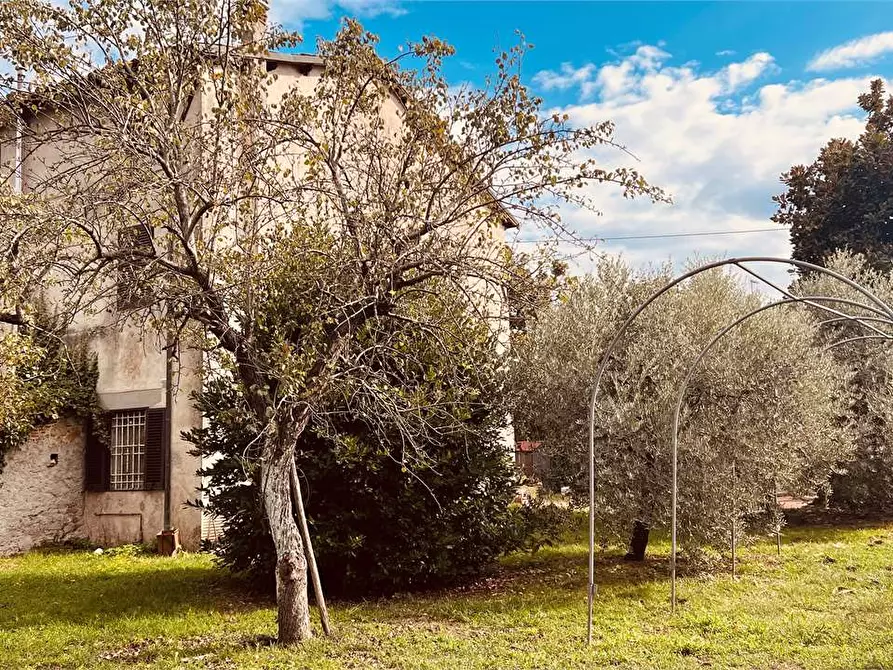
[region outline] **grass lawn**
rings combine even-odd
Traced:
[[[865,529],[829,528],[792,528],[787,531],[782,556],[777,558],[772,541],[740,550],[740,578],[734,581],[727,574],[684,578],[679,582],[681,605],[675,616],[668,611],[667,546],[658,544],[650,561],[637,567],[619,561],[616,552],[600,557],[595,644],[584,648],[586,555],[582,538],[532,555],[507,558],[499,575],[468,590],[334,606],[335,639],[315,639],[299,649],[281,649],[268,643],[276,628],[272,602],[248,596],[204,555],[182,555],[170,560],[147,556],[97,556],[87,552],[37,552],[0,561],[0,668],[158,667],[163,668],[562,668],[762,668],[774,670],[893,667],[893,524]]]

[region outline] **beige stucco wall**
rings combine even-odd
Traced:
[[[171,525],[180,530],[180,542],[185,549],[194,551],[199,549],[201,534],[201,511],[185,504],[199,497],[198,488],[202,482],[196,473],[201,464],[200,458],[189,454],[190,445],[181,438],[181,432],[201,424],[201,416],[190,401],[190,394],[201,387],[201,353],[194,350],[182,351],[174,367],[173,386],[171,460]],[[158,349],[150,349],[150,336],[140,337],[138,333],[125,330],[115,336],[111,332],[93,345],[100,354],[99,397],[105,410],[165,406],[165,355]],[[163,526],[164,497],[162,491],[120,491],[100,493],[85,493],[84,527],[86,537],[105,546],[129,543],[152,543]],[[160,386],[152,388],[138,388],[151,385],[154,379]]]
[[[152,542],[163,526],[163,491],[140,491],[89,493],[84,491],[83,436],[79,446],[78,471],[65,470],[66,476],[53,478],[43,470],[49,453],[66,450],[59,431],[50,429],[35,436],[24,449],[10,473],[7,487],[5,473],[0,478],[7,490],[0,489],[0,553],[26,550],[35,544],[77,535],[106,546],[137,542]],[[72,327],[72,332],[86,334],[90,348],[97,356],[99,376],[97,390],[101,406],[108,411],[165,407],[166,356],[159,336],[139,323],[122,323],[114,305],[95,305],[91,311],[79,314]],[[198,497],[200,458],[188,455],[188,446],[179,436],[181,431],[200,425],[201,418],[191,405],[189,393],[199,388],[201,359],[198,352],[183,352],[177,368],[172,420],[171,469],[172,492],[171,523],[180,530],[181,544],[188,550],[198,550],[201,530],[201,515],[198,510],[184,507],[185,502]],[[27,153],[23,168],[23,190],[27,192],[56,171],[69,168],[65,145],[44,146],[38,151]],[[19,539],[21,528],[3,520],[35,514],[38,509],[46,520],[34,530],[34,542],[28,534]],[[0,179],[10,176],[14,145],[8,132],[0,140]],[[35,479],[43,485],[50,481],[52,495],[31,496],[25,482],[35,469],[45,477]],[[58,519],[72,517],[74,506],[78,509],[76,531],[67,530],[73,523],[61,524]],[[53,121],[43,115],[36,122],[46,126]],[[64,468],[60,465],[47,471],[61,476]],[[47,297],[51,303],[56,289],[50,288]],[[71,465],[71,459],[65,458],[64,465]]]
[[[114,546],[124,544],[154,542],[156,533],[162,529],[163,499],[163,491],[118,491],[116,492],[94,493],[88,492],[84,493],[84,520],[85,534],[90,540],[103,546]]]
[[[202,420],[200,414],[191,401],[190,394],[201,390],[202,380],[201,373],[202,367],[201,352],[194,350],[187,350],[180,353],[181,368],[174,380],[174,396],[171,419],[174,430],[171,446],[172,498],[171,514],[172,525],[180,529],[180,541],[187,550],[198,550],[201,537],[201,513],[199,509],[185,506],[186,501],[195,501],[199,496],[198,488],[202,480],[196,473],[201,464],[200,457],[189,455],[190,445],[181,438],[181,431],[200,426]]]
[[[83,488],[84,474],[84,428],[81,421],[64,419],[56,423],[37,429],[25,444],[8,454],[6,465],[0,477],[0,555],[26,551],[37,545],[85,537]],[[51,465],[50,454],[58,454],[56,466]]]

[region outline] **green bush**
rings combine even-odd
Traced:
[[[552,503],[540,497],[529,500],[512,507],[513,519],[512,527],[513,535],[510,545],[513,549],[531,552],[535,552],[545,546],[553,546],[561,539],[563,535],[571,531],[575,520],[572,508]]]
[[[0,384],[4,394],[0,401],[0,475],[3,470],[7,455],[22,445],[36,428],[53,422],[64,416],[87,419],[100,411],[96,389],[98,374],[96,356],[89,351],[83,339],[64,339],[65,324],[43,304],[38,303],[29,326],[14,330],[0,331]]]
[[[562,525],[539,507],[511,506],[517,487],[517,476],[500,435],[503,424],[498,388],[487,389],[488,405],[476,407],[467,420],[467,430],[424,445],[425,461],[409,469],[402,463],[400,434],[383,439],[358,420],[340,420],[335,437],[312,427],[303,434],[296,458],[317,558],[326,592],[343,597],[378,594],[451,585],[472,579],[488,571],[502,553],[518,548],[535,548],[556,539]],[[209,511],[226,520],[223,537],[213,548],[221,563],[236,572],[249,573],[263,587],[272,588],[275,555],[258,495],[259,473],[256,463],[243,457],[253,439],[239,409],[241,401],[231,385],[221,382],[210,385],[197,399],[207,425],[185,436],[203,456],[218,454],[220,458],[201,473],[209,479]]]

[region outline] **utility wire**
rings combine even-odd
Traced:
[[[578,238],[570,241],[582,241],[595,242],[648,239],[671,238],[706,236],[729,235],[765,232],[789,232],[781,227],[774,228],[749,229],[741,230],[692,232],[667,234],[640,235],[603,237]],[[538,243],[542,240],[515,240],[514,243]]]

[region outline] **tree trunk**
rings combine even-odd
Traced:
[[[634,524],[628,552],[624,557],[625,560],[634,561],[644,561],[647,546],[649,538],[649,526],[642,521],[636,520]]]
[[[292,441],[287,447],[283,444],[269,445],[262,463],[262,493],[264,506],[277,556],[276,573],[276,586],[278,610],[278,642],[285,645],[295,644],[312,637],[307,586],[307,564],[302,539],[293,514],[290,486],[290,475],[293,459]],[[297,434],[303,429],[300,425]]]

